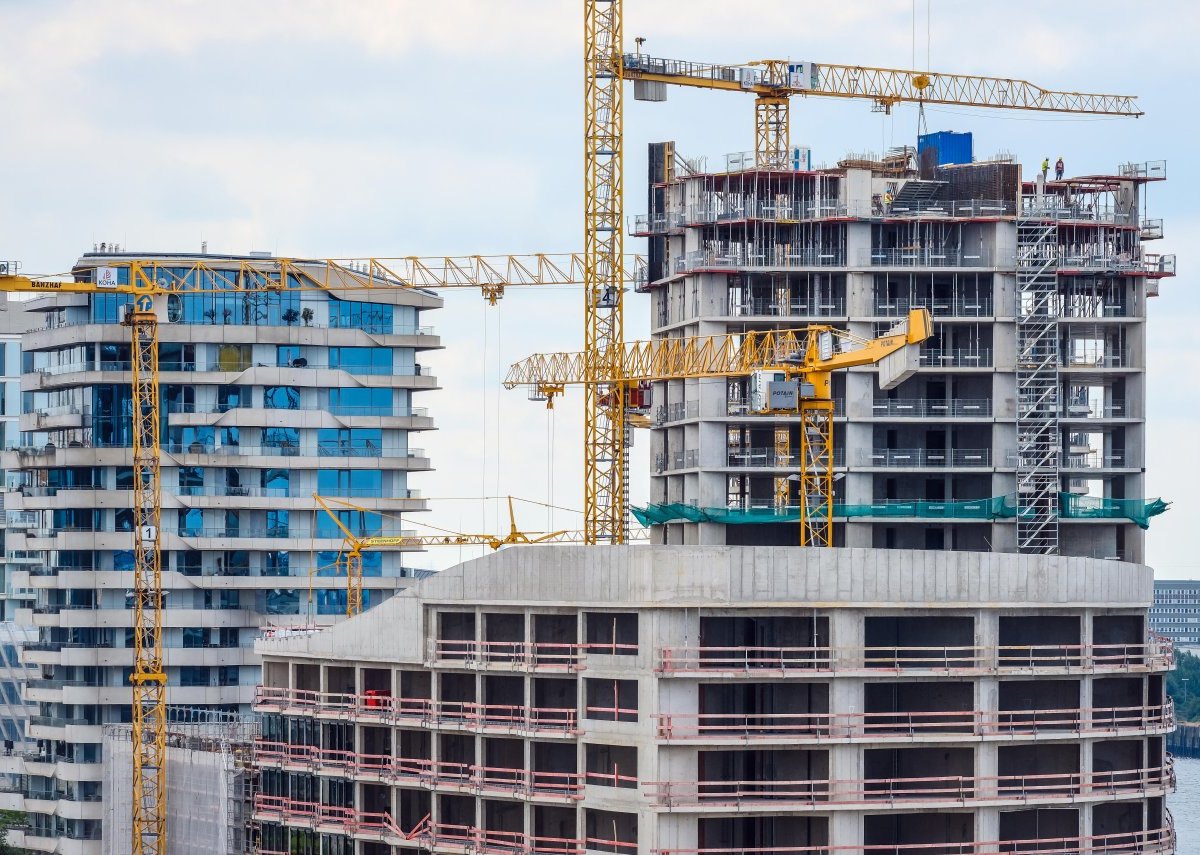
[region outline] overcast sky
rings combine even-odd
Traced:
[[[576,251],[582,248],[582,3],[576,0],[197,0],[157,3],[146,0],[0,0],[0,123],[0,256],[21,259],[27,272],[57,273],[102,239],[136,251],[268,250],[281,255],[331,257]],[[1122,162],[1167,159],[1169,182],[1151,187],[1148,216],[1164,218],[1167,238],[1150,249],[1179,253],[1180,277],[1166,281],[1150,309],[1147,493],[1175,502],[1149,531],[1149,559],[1163,576],[1200,577],[1193,525],[1200,508],[1197,441],[1200,302],[1192,284],[1200,213],[1184,204],[1198,185],[1190,90],[1199,78],[1200,3],[1162,0],[1141,18],[1128,3],[1109,0],[986,3],[939,0],[912,0],[846,0],[822,5],[780,0],[626,0],[626,43],[644,35],[646,52],[661,56],[730,63],[772,57],[908,68],[914,63],[945,71],[1025,78],[1045,87],[1139,95],[1146,117],[1136,120],[1046,118],[945,108],[926,111],[930,130],[974,131],[977,156],[1010,151],[1031,169],[1044,157],[1064,156],[1069,174],[1111,172]],[[574,509],[581,506],[581,411],[577,394],[549,414],[518,392],[499,393],[498,381],[509,363],[536,350],[579,350],[582,338],[581,294],[572,289],[514,291],[492,310],[474,293],[450,293],[445,309],[428,314],[447,348],[426,357],[445,388],[423,396],[441,430],[412,439],[430,452],[439,471],[412,480],[437,508],[423,519],[463,532],[507,525],[498,502],[483,508],[477,497],[509,493]],[[720,157],[753,147],[751,99],[730,94],[673,91],[667,104],[627,103],[626,214],[645,212],[645,143],[673,138],[684,155]],[[917,119],[912,107],[883,118],[865,103],[812,100],[792,106],[792,141],[812,146],[815,162],[832,163],[845,154],[914,142]],[[524,528],[578,527],[579,516],[528,505],[517,509]],[[627,304],[627,337],[647,335],[648,298],[631,294]],[[634,456],[633,500],[644,500],[647,482],[644,436]],[[447,548],[416,562],[440,568],[474,552]]]

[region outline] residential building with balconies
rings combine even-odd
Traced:
[[[378,281],[357,289],[352,268],[342,273],[345,289],[321,288],[323,262],[293,262],[286,266],[268,256],[108,253],[86,253],[74,267],[76,278],[127,277],[133,261],[155,278],[179,283],[179,292],[157,297],[161,420],[163,638],[170,708],[221,713],[247,712],[260,674],[253,641],[264,629],[329,624],[345,615],[347,578],[339,556],[344,534],[312,496],[346,500],[356,507],[336,507],[340,521],[357,534],[400,534],[399,514],[426,510],[415,479],[432,467],[415,439],[434,422],[418,404],[420,392],[437,387],[423,354],[441,347],[423,314],[442,305],[435,293]],[[102,737],[105,726],[128,723],[131,715],[133,518],[130,331],[121,323],[129,296],[102,293],[46,296],[28,303],[45,323],[23,337],[21,440],[9,457],[18,477],[18,492],[8,494],[9,510],[29,524],[6,533],[9,552],[36,558],[13,578],[36,591],[36,601],[17,615],[40,634],[26,649],[26,661],[41,670],[26,692],[38,708],[30,729],[38,750],[3,760],[26,780],[29,826],[22,846],[39,851],[99,852],[101,827]],[[363,555],[364,606],[371,609],[410,583],[417,572],[405,566],[405,550]]]

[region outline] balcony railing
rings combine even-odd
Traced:
[[[737,846],[705,848],[655,848],[651,855],[910,855],[1015,855],[1164,855],[1175,851],[1175,832],[1172,824],[1157,829],[1077,837],[1046,837],[1016,840],[1012,839],[974,842],[910,843],[885,843],[849,846],[807,845],[790,845],[766,848]]]
[[[998,259],[990,249],[961,250],[956,248],[873,248],[861,250],[857,260],[861,266],[890,267],[918,267],[991,268],[997,265],[998,260],[1008,266],[1012,264],[1012,257]]]
[[[451,662],[470,667],[502,666],[509,669],[576,671],[583,667],[582,662],[587,646],[569,643],[550,643],[511,641],[432,640],[431,659],[438,662]]]
[[[992,350],[987,348],[923,348],[920,352],[919,362],[920,366],[948,368],[952,367],[973,368],[987,368],[992,366]]]
[[[868,452],[864,449],[860,450],[859,465],[880,468],[978,467],[991,467],[991,450],[986,448],[975,449],[934,450],[919,448],[911,449],[874,449]]]
[[[255,763],[260,766],[282,767],[299,767],[312,772],[335,773],[360,780],[385,782],[401,786],[456,787],[515,795],[573,799],[581,798],[583,775],[576,773],[565,773],[454,763],[416,758],[399,758],[390,754],[378,755],[269,741],[260,739],[255,742],[254,753]]]
[[[258,686],[254,704],[260,711],[277,711],[292,715],[351,717],[357,720],[411,724],[434,727],[459,727],[475,732],[494,730],[519,730],[572,735],[577,730],[577,716],[575,708],[548,708],[511,705],[401,698],[378,694],[323,693],[312,691]]]
[[[885,317],[904,317],[913,309],[926,307],[934,317],[982,317],[991,316],[993,311],[993,300],[989,297],[975,297],[973,298],[926,298],[908,299],[904,298],[876,299],[873,311],[876,316]]]
[[[735,806],[739,809],[752,808],[757,801],[764,810],[778,805],[854,804],[868,806],[874,802],[968,802],[976,800],[1069,801],[1084,797],[1172,791],[1175,785],[1175,773],[1169,760],[1165,767],[1097,772],[1067,772],[1047,774],[992,776],[942,776],[872,779],[769,781],[678,781],[648,782],[646,786],[653,801],[668,808]]]
[[[911,418],[975,418],[992,416],[992,399],[959,399],[953,400],[909,399],[883,399],[874,401],[872,405],[872,415],[877,418],[882,417]]]
[[[658,737],[663,740],[749,740],[844,739],[869,738],[876,740],[907,739],[920,735],[965,736],[993,736],[1034,735],[1042,733],[1157,732],[1169,730],[1175,722],[1173,705],[1169,701],[1164,705],[1152,706],[998,711],[993,710],[839,713],[664,713],[658,715]]]
[[[773,297],[755,297],[731,304],[728,308],[728,314],[735,317],[752,316],[781,317],[837,317],[846,315],[846,302],[844,298],[829,298],[815,299],[792,298],[785,300],[779,300]]]
[[[737,674],[762,671],[795,672],[799,675],[815,671],[877,675],[880,670],[924,670],[980,674],[1042,670],[1063,671],[1143,670],[1164,671],[1174,667],[1174,648],[1170,639],[1154,635],[1141,644],[980,646],[959,646],[941,647],[910,645],[899,647],[867,647],[858,655],[835,657],[829,647],[719,647],[705,646],[663,647],[659,653],[659,671],[666,676],[677,674],[718,673]]]
[[[845,266],[846,260],[844,250],[834,248],[822,249],[772,244],[768,246],[751,244],[722,244],[713,247],[691,252],[675,259],[675,273],[685,273],[707,269],[723,270],[747,268],[785,268]]]
[[[790,454],[784,455],[777,454],[774,448],[741,448],[727,449],[726,466],[733,468],[785,468],[794,469],[798,468],[800,459],[798,446]],[[835,467],[844,466],[844,449],[834,448],[833,463]]]

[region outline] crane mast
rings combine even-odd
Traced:
[[[593,379],[606,378],[606,388],[590,382],[585,389],[584,537],[587,544],[619,544],[625,542],[627,525],[627,459],[626,430],[619,356],[623,343],[623,181],[622,0],[585,0],[585,133],[585,271],[585,323],[584,346]],[[613,394],[605,394],[610,383]]]
[[[165,828],[166,679],[162,642],[162,595],[160,529],[161,503],[160,454],[160,415],[157,319],[150,294],[137,295],[125,321],[132,333],[132,429],[134,543],[134,647],[132,723],[133,759],[133,855],[166,855]],[[145,275],[140,271],[130,271],[134,275]]]

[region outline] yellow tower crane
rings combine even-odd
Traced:
[[[503,296],[506,287],[576,285],[584,283],[583,254],[531,254],[312,260],[280,258],[231,260],[173,259],[168,263],[147,259],[113,258],[76,268],[70,278],[21,276],[18,261],[0,261],[0,291],[39,294],[71,293],[127,295],[132,302],[124,321],[131,331],[133,505],[134,523],[134,659],[132,672],[133,804],[133,855],[164,855],[169,850],[166,838],[166,678],[162,642],[160,427],[158,324],[171,316],[170,297],[184,294],[277,292],[290,289],[323,291],[334,295],[381,289],[478,289],[492,306]],[[619,257],[621,278],[642,277],[643,259]]]
[[[381,535],[361,536],[354,533],[331,505],[335,505],[358,512],[381,514],[381,510],[366,508],[345,500],[314,494],[313,498],[344,535],[344,549],[347,584],[347,617],[361,613],[363,592],[362,554],[365,550],[384,547],[401,548],[422,548],[432,546],[460,546],[483,545],[495,550],[511,545],[527,545],[553,543],[583,543],[582,531],[561,530],[547,533],[518,530],[513,507],[513,497],[507,497],[510,528],[505,535],[483,534],[470,534],[451,532],[433,535]]]
[[[1135,97],[1048,90],[1018,79],[782,60],[760,60],[740,65],[716,65],[654,58],[623,49],[623,0],[584,0],[585,326],[583,359],[585,371],[584,482],[585,538],[589,544],[624,542],[627,517],[627,457],[624,402],[630,384],[620,374],[623,333],[622,227],[624,115],[622,81],[635,81],[635,99],[665,101],[667,85],[747,92],[755,96],[755,146],[758,168],[785,169],[790,145],[790,97],[796,95],[862,99],[887,112],[898,103],[939,104],[1049,112],[1125,116],[1140,116]]]
[[[880,387],[892,388],[914,374],[919,364],[919,347],[932,335],[932,322],[928,309],[916,309],[883,336],[866,340],[825,324],[798,329],[665,339],[627,344],[618,351],[619,377],[628,384],[696,378],[750,376],[749,411],[761,415],[798,415],[800,435],[799,472],[800,546],[830,546],[832,542],[833,474],[833,423],[832,372],[856,366],[878,365]],[[503,385],[509,389],[524,385],[551,407],[555,397],[574,385],[611,387],[612,383],[589,372],[586,353],[537,354],[512,366]],[[776,452],[780,460],[790,458],[790,431],[785,427],[776,431]],[[776,504],[786,505],[789,497],[788,476],[780,474],[775,480]]]

